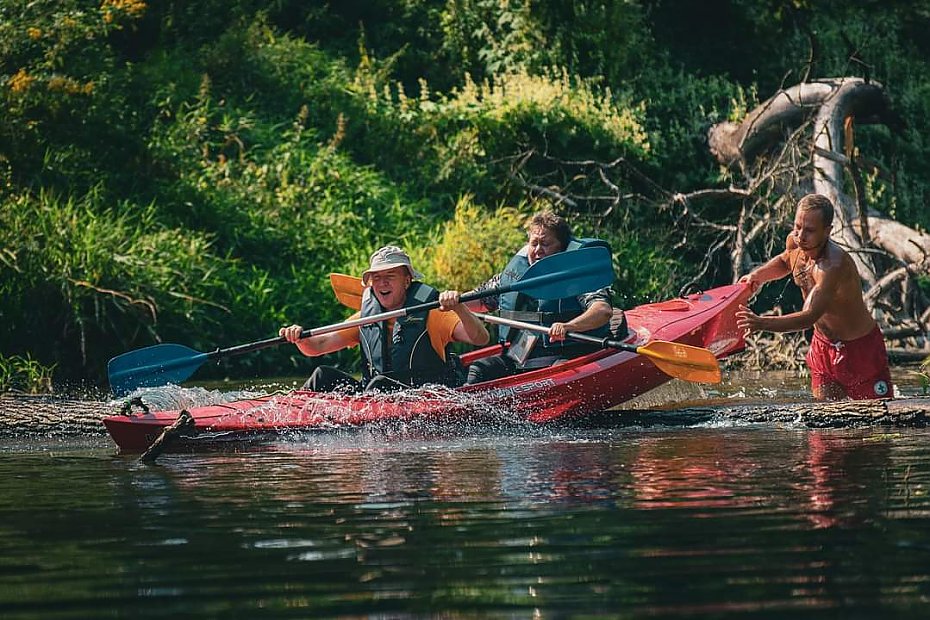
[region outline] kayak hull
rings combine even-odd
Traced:
[[[647,357],[628,351],[602,350],[549,367],[480,384],[451,389],[438,387],[381,395],[351,395],[303,391],[188,409],[194,425],[183,432],[184,446],[205,447],[210,444],[292,431],[306,431],[414,421],[510,420],[543,424],[576,418],[613,407],[642,394],[670,380]],[[706,348],[719,358],[741,351],[746,345],[734,317],[738,306],[747,302],[750,293],[748,287],[738,283],[674,300],[634,307],[626,312],[630,330],[627,342],[640,346],[652,340],[665,340]],[[104,418],[105,427],[122,452],[143,452],[178,418],[180,411],[161,411],[152,413],[117,415]],[[462,355],[464,365],[500,351],[500,347],[489,347]]]

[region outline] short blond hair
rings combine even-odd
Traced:
[[[823,195],[815,193],[811,193],[801,198],[796,206],[802,212],[819,211],[821,214],[824,227],[832,225],[834,214],[834,207],[830,199]]]

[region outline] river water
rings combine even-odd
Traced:
[[[573,617],[595,615],[618,617],[918,617],[927,613],[930,594],[930,429],[813,430],[789,425],[747,425],[723,420],[690,427],[548,429],[533,427],[364,430],[297,435],[231,452],[162,455],[155,465],[143,465],[134,456],[120,456],[106,437],[56,440],[0,439],[0,618],[295,617]],[[767,385],[762,381],[713,395],[720,400],[792,397],[794,386]],[[707,396],[673,388],[676,399]]]

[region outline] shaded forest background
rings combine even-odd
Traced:
[[[734,241],[716,222],[727,222],[733,210],[712,200],[681,208],[674,195],[739,182],[707,152],[706,129],[721,120],[736,120],[781,87],[820,77],[857,76],[882,82],[901,123],[894,131],[880,124],[857,132],[856,145],[889,174],[867,180],[869,204],[918,229],[927,229],[930,89],[930,3],[810,0],[574,0],[380,0],[324,2],[301,0],[36,0],[4,0],[0,16],[0,375],[23,371],[59,383],[103,383],[109,357],[157,342],[180,342],[203,351],[272,336],[281,324],[324,325],[345,317],[329,289],[328,272],[359,273],[373,249],[388,242],[406,246],[433,284],[468,289],[499,269],[522,240],[521,218],[544,205],[568,216],[579,233],[603,236],[614,246],[617,305],[625,307],[731,281],[735,275],[726,258],[707,262],[708,250]],[[287,346],[231,360],[203,375],[244,377],[308,373],[313,365]]]

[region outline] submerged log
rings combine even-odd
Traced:
[[[34,436],[38,435],[55,437],[105,435],[105,430],[101,420],[105,417],[117,413],[111,405],[105,402],[46,395],[31,395],[8,393],[0,395],[0,436]]]
[[[924,427],[930,417],[930,398],[909,398],[889,401],[853,401],[790,403],[696,406],[673,410],[645,409],[612,410],[588,417],[580,424],[584,426],[662,426],[679,427],[725,421],[801,426],[812,428],[856,428],[874,426],[909,427]],[[0,394],[0,437],[73,437],[105,435],[102,418],[119,412],[114,403],[49,396]]]
[[[630,425],[688,426],[712,422],[731,421],[764,424],[783,424],[813,428],[856,428],[882,426],[903,428],[908,427],[925,427],[930,416],[930,398],[910,398],[890,401],[870,400],[751,405],[692,407],[675,410],[655,410],[615,412],[620,414],[614,422]]]
[[[162,432],[140,457],[141,462],[149,464],[153,464],[156,460],[169,446],[176,439],[180,437],[195,426],[195,422],[193,417],[186,409],[181,411],[174,423],[164,429]]]

